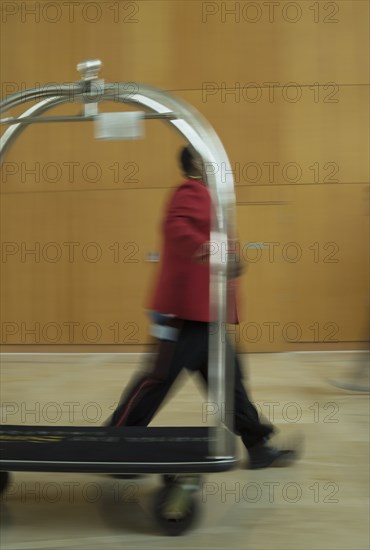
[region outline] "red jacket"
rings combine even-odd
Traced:
[[[171,314],[178,318],[206,322],[210,321],[210,269],[208,261],[201,263],[196,257],[202,249],[202,246],[210,240],[211,219],[211,199],[208,189],[202,181],[189,179],[173,192],[167,206],[162,226],[163,236],[163,244],[159,277],[150,306],[151,309],[165,314]],[[229,292],[229,310],[228,321],[232,323],[237,322],[234,281],[228,284],[232,292]]]

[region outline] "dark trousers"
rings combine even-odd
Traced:
[[[157,352],[151,372],[139,375],[131,384],[124,394],[109,423],[110,426],[147,426],[150,422],[161,405],[172,385],[183,368],[193,371],[198,371],[207,385],[208,367],[208,346],[209,324],[203,322],[183,321],[176,341],[160,340]],[[234,384],[234,403],[232,428],[234,432],[241,436],[244,444],[248,448],[254,445],[272,433],[274,428],[270,425],[261,423],[256,409],[249,399],[243,381],[239,360],[231,344],[227,340],[226,349],[229,359],[234,362],[235,379]]]

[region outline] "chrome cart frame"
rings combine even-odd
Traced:
[[[226,350],[225,333],[227,305],[227,255],[228,237],[234,234],[235,218],[235,207],[234,184],[230,162],[220,139],[206,119],[189,104],[158,89],[128,82],[105,83],[98,75],[102,65],[99,60],[89,60],[80,63],[77,68],[82,78],[76,82],[30,89],[12,95],[3,100],[0,105],[1,113],[5,113],[15,107],[30,102],[36,102],[19,116],[2,118],[0,123],[7,127],[1,137],[0,156],[2,163],[10,147],[25,129],[32,124],[54,122],[78,122],[93,121],[97,124],[104,124],[104,113],[99,113],[99,103],[109,101],[142,107],[145,111],[139,111],[138,116],[141,120],[160,119],[177,130],[201,157],[204,164],[204,175],[212,198],[213,208],[211,233],[212,251],[210,258],[210,301],[212,325],[209,335],[209,401],[215,404],[210,437],[208,447],[209,461],[231,462],[235,461],[235,437],[225,418],[225,411],[233,411],[233,364],[229,365]],[[79,103],[83,106],[81,115],[63,116],[42,116],[56,106],[69,103]],[[121,113],[117,113],[117,120],[121,120],[123,136],[125,120]],[[113,136],[107,139],[118,139]]]

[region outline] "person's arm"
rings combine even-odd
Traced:
[[[174,194],[168,208],[165,225],[166,229],[167,239],[176,250],[177,254],[193,258],[195,259],[196,255],[209,240],[210,224],[210,209],[211,205],[210,198],[206,189],[199,184],[192,186],[184,184]]]
[[[167,237],[178,254],[193,258],[198,263],[209,263],[210,255],[216,253],[215,247],[219,244],[210,240],[211,236],[210,232],[211,222],[211,200],[207,190],[203,187],[191,186],[185,184],[176,191],[168,209],[166,221],[166,227]],[[243,263],[240,257],[240,250],[239,241],[233,238],[228,240],[228,250],[220,253],[221,261],[227,262],[228,272],[228,278],[234,278],[239,277],[244,269]],[[207,231],[205,232],[200,222],[203,220],[207,227]]]

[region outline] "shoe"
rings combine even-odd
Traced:
[[[253,470],[271,467],[281,467],[290,465],[299,458],[296,450],[285,450],[270,446],[263,443],[259,443],[248,449],[249,457],[249,463],[248,468]]]

